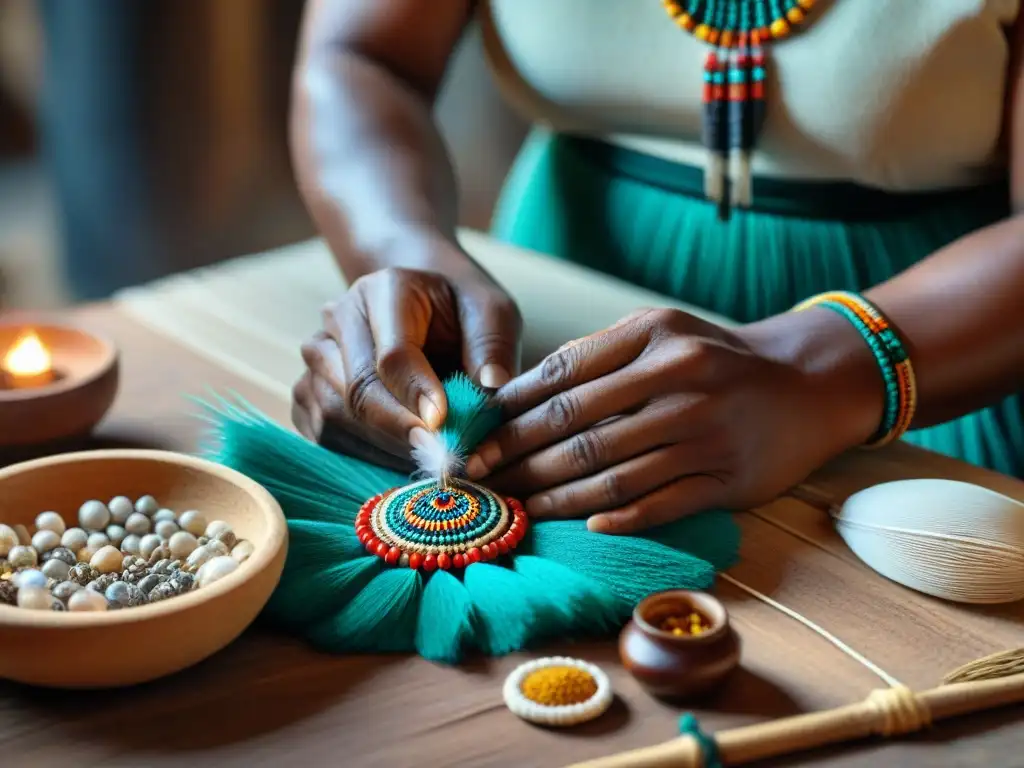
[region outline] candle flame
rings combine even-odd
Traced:
[[[25,331],[7,352],[2,361],[2,369],[15,376],[32,376],[46,373],[51,369],[52,361],[50,353],[43,344],[36,333],[32,331]]]

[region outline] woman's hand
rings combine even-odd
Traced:
[[[463,370],[486,388],[498,388],[518,372],[521,321],[515,303],[475,266],[463,269],[461,279],[447,278],[433,272],[396,269],[376,271],[354,282],[341,299],[323,309],[323,329],[301,349],[308,370],[294,388],[293,419],[299,431],[310,439],[329,444],[342,441],[349,452],[362,444],[361,457],[398,467],[389,457],[407,458],[419,430],[437,428],[445,418],[447,406],[440,378],[450,371]]]
[[[489,476],[488,484],[525,499],[528,512],[535,517],[570,517],[591,514],[590,529],[619,534],[657,525],[707,508],[745,509],[770,501],[838,453],[868,439],[877,426],[882,410],[882,382],[866,345],[855,377],[844,360],[845,380],[832,380],[826,355],[803,355],[818,329],[827,326],[830,333],[857,333],[813,309],[734,333],[677,310],[661,309],[635,313],[604,332],[570,343],[501,390],[497,396],[509,419],[471,458],[468,469],[473,478]]]

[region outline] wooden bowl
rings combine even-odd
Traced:
[[[727,611],[720,601],[706,593],[683,590],[670,590],[651,595],[636,606],[632,619],[620,635],[619,648],[620,657],[627,670],[653,695],[670,699],[691,699],[707,694],[724,682],[739,664],[741,652],[739,637],[730,625]],[[695,611],[708,619],[709,629],[699,635],[675,635],[659,628],[668,616],[685,616]]]
[[[32,330],[51,354],[53,370],[60,376],[54,382],[41,386],[23,389],[10,389],[0,386],[0,448],[25,447],[86,435],[102,420],[114,402],[118,386],[119,358],[117,350],[111,342],[73,327],[48,324],[2,323],[0,327],[0,359],[16,342],[23,332]]]
[[[210,521],[217,519],[230,523],[238,537],[253,542],[254,552],[237,570],[206,587],[152,604],[106,612],[47,612],[0,605],[0,677],[25,683],[60,688],[104,688],[145,682],[184,669],[216,653],[237,638],[265,606],[281,575],[287,548],[287,527],[280,506],[264,488],[234,470],[197,458],[170,452],[139,450],[104,450],[65,454],[15,465],[0,471],[0,523],[32,525],[36,515],[49,509],[60,513],[69,525],[77,524],[77,510],[84,501],[124,495],[134,499],[149,494],[174,512],[197,509]]]

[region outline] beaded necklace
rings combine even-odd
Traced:
[[[721,219],[727,218],[731,205],[750,207],[752,200],[752,180],[749,158],[765,120],[766,47],[772,42],[783,39],[805,20],[817,0],[661,0],[664,8],[680,28],[712,46],[704,66],[702,140],[708,152],[705,174],[705,196],[718,204]]]

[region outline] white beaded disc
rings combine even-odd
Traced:
[[[596,718],[603,714],[611,705],[614,695],[609,678],[599,667],[582,660],[566,657],[546,657],[525,663],[516,668],[506,679],[503,688],[503,695],[506,706],[517,716],[529,722],[547,726],[564,727],[579,724]],[[591,698],[582,703],[560,706],[549,706],[528,699],[522,692],[522,684],[530,674],[544,668],[566,666],[579,668],[591,676],[597,685],[597,690]]]

